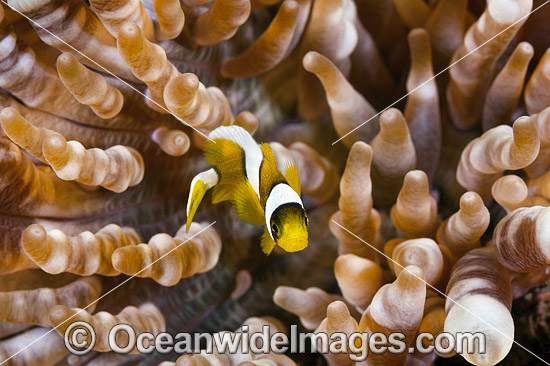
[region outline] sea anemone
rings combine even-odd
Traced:
[[[540,0],[32,0],[0,0],[0,363],[8,365],[310,365],[398,365],[530,363],[550,361],[534,332],[544,332],[543,339],[550,338],[548,307],[550,199],[550,4]],[[294,254],[277,249],[267,257],[260,250],[261,229],[241,222],[231,204],[210,205],[209,193],[188,232],[185,227],[187,198],[192,177],[207,166],[202,150],[208,134],[219,126],[240,125],[259,142],[269,142],[281,170],[290,158],[299,171],[303,201],[309,217],[309,246]],[[292,326],[319,334],[402,333],[407,352],[419,333],[485,332],[487,351],[459,355],[454,352],[369,354],[366,360],[355,363],[353,347],[321,356],[314,353],[166,353],[111,353],[108,342],[110,328],[124,322],[139,332],[241,334],[243,324],[253,331],[288,332]],[[61,337],[76,320],[88,322],[98,335],[91,354],[72,356]],[[129,340],[119,333],[118,343]]]

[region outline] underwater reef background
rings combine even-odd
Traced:
[[[370,354],[364,365],[534,365],[549,361],[550,291],[548,285],[550,255],[550,3],[540,0],[47,0],[1,0],[0,20],[0,360],[6,365],[342,365],[352,364],[347,354],[189,355],[117,355],[105,347],[109,327],[123,321],[142,331],[160,333],[233,331],[245,323],[260,330],[263,323],[286,332],[293,323],[305,332],[404,332],[408,346],[419,332],[485,332],[488,353],[468,355]],[[279,248],[266,257],[259,246],[263,228],[243,223],[229,202],[212,206],[208,192],[188,233],[184,229],[191,178],[208,167],[202,151],[206,135],[220,125],[241,125],[259,142],[269,142],[280,164],[290,157],[297,166],[310,223],[308,248],[289,254]],[[71,318],[91,322],[98,334],[97,344],[87,356],[70,355],[61,337]]]

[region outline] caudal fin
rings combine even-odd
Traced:
[[[200,173],[194,177],[191,184],[189,196],[187,206],[187,214],[186,231],[188,231],[194,216],[206,192],[217,184],[219,179],[218,175],[213,168],[206,171]]]

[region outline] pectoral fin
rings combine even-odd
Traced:
[[[263,252],[267,255],[269,255],[272,251],[276,244],[271,237],[269,233],[267,228],[265,228],[261,241],[261,248]]]
[[[205,183],[201,180],[198,180],[194,186],[189,198],[189,203],[187,209],[187,214],[186,231],[188,231],[191,223],[196,212],[207,190]]]
[[[196,212],[207,190],[211,188],[217,184],[218,180],[218,176],[214,169],[210,169],[201,173],[194,177],[191,184],[187,207],[187,212],[186,231],[188,231],[191,223]]]
[[[235,187],[232,200],[236,207],[239,217],[246,222],[258,225],[265,225],[265,216],[257,195],[251,185],[248,181],[243,181]]]

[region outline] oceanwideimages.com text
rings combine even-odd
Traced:
[[[428,354],[434,351],[441,355],[455,353],[485,353],[486,342],[484,333],[462,333],[452,334],[443,332],[436,335],[425,333],[418,334],[412,342],[402,333],[365,333],[355,332],[350,334],[339,332],[329,334],[321,332],[317,333],[303,333],[298,331],[297,325],[291,325],[289,334],[281,332],[271,332],[269,325],[264,325],[261,332],[256,330],[252,332],[247,325],[243,325],[237,332],[201,333],[179,333],[174,335],[164,332],[156,335],[147,332],[137,333],[129,324],[116,324],[109,332],[107,341],[110,349],[118,354],[128,354],[136,350],[142,354],[150,354],[154,352],[165,354],[174,352],[178,354],[214,353],[245,354],[263,354],[274,353],[278,354],[315,352],[323,354],[348,354],[352,361],[357,362],[367,359],[369,354],[381,354],[387,352],[395,354],[416,353]],[[83,355],[91,351],[97,342],[97,337],[92,326],[84,321],[78,321],[71,324],[67,329],[64,337],[66,346],[72,354]]]

